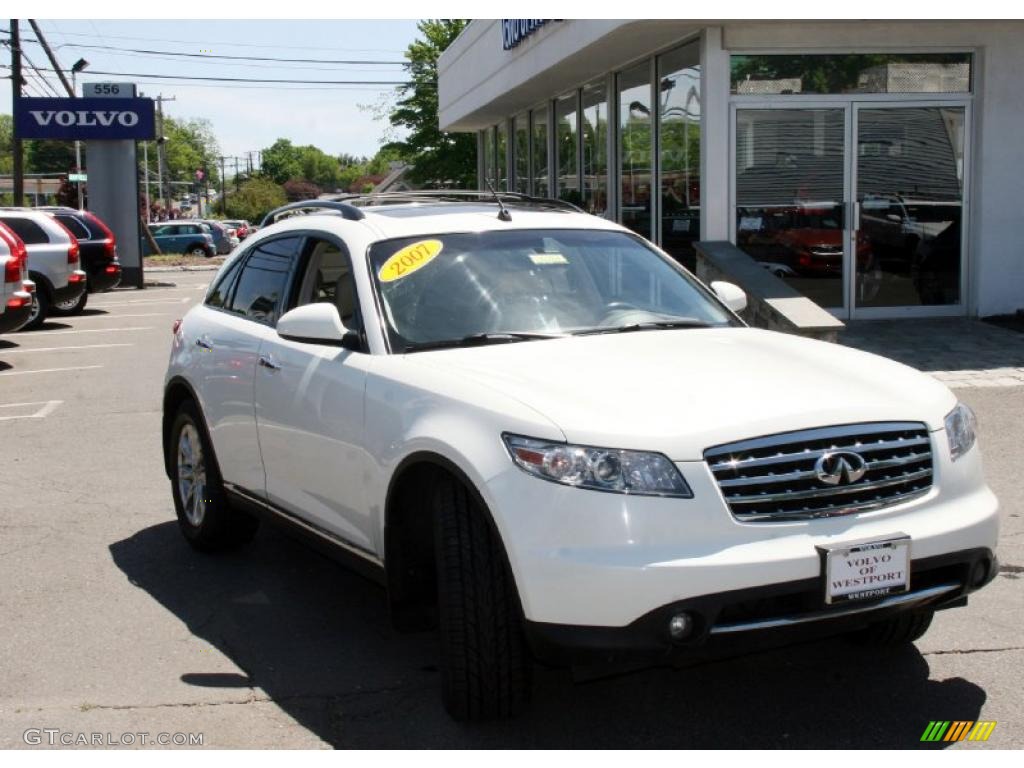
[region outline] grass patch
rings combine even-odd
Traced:
[[[160,255],[151,255],[144,257],[144,266],[218,266],[224,262],[226,256],[216,256],[209,258],[192,256],[185,254],[172,254],[167,253]]]

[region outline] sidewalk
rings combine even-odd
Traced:
[[[1001,387],[1024,386],[1024,334],[998,327],[975,319],[952,318],[868,321],[848,321],[846,329],[839,334],[839,343],[881,355],[930,373],[952,388],[975,387]]]

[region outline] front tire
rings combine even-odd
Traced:
[[[81,294],[77,299],[61,302],[54,303],[51,308],[51,314],[55,316],[70,316],[80,314],[86,306],[88,298],[88,291]]]
[[[470,721],[510,717],[522,711],[530,699],[532,661],[527,648],[519,599],[502,544],[489,525],[486,511],[472,498],[465,485],[452,480],[441,482],[435,490],[433,505],[436,518],[436,533],[442,688],[444,707],[455,720]]]
[[[880,648],[891,648],[909,644],[921,638],[928,630],[934,617],[934,610],[906,612],[872,624],[854,633],[851,637],[858,645]]]
[[[193,402],[187,401],[180,406],[171,430],[170,442],[167,449],[170,453],[173,499],[179,526],[185,538],[193,548],[203,551],[218,551],[232,548],[248,542],[253,538],[259,526],[259,520],[229,507],[215,457],[198,410]]]

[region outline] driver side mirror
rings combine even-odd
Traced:
[[[745,309],[747,305],[747,297],[745,292],[738,286],[732,283],[721,281],[714,281],[709,285],[718,298],[724,303],[734,312],[738,313]]]
[[[319,302],[297,307],[285,313],[278,321],[276,331],[282,338],[300,342],[322,344],[340,347],[351,350],[359,350],[360,342],[358,334],[354,331],[347,329],[342,321],[337,308],[333,303]]]

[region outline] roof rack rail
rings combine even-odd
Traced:
[[[351,220],[361,220],[365,218],[364,213],[350,203],[332,200],[304,200],[279,207],[266,214],[261,223],[261,228],[275,223],[282,214],[301,215],[306,213],[329,212],[340,213],[343,218]]]
[[[330,200],[346,203],[353,206],[365,207],[379,205],[425,202],[472,202],[495,203],[494,194],[486,190],[414,190],[410,191],[356,194],[339,194],[330,196]],[[522,193],[500,191],[501,200],[505,205],[543,207],[576,212],[586,212],[577,206],[564,200],[527,195]]]

